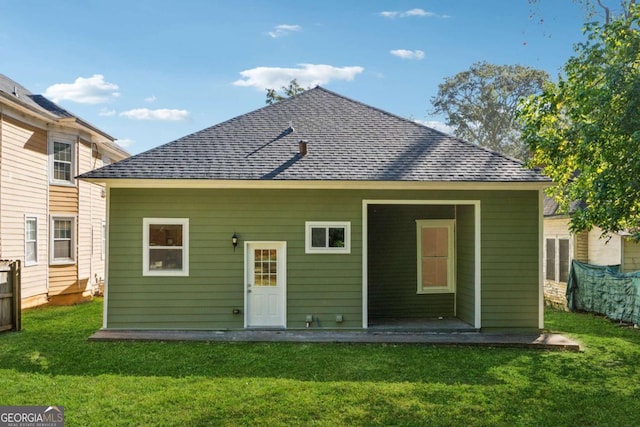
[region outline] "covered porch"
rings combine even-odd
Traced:
[[[457,332],[477,332],[481,329],[480,302],[480,202],[473,200],[370,200],[364,202],[366,277],[366,305],[364,309],[366,321],[362,326],[373,331]]]

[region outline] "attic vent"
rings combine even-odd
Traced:
[[[13,91],[13,95],[19,98],[19,95],[17,86],[14,86]]]
[[[299,143],[299,150],[300,156],[304,156],[306,155],[308,151],[307,146],[307,141],[305,140],[300,140]]]

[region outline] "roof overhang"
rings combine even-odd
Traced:
[[[426,182],[406,181],[328,181],[284,180],[234,180],[164,179],[127,179],[79,178],[88,182],[105,184],[110,188],[179,188],[212,189],[318,189],[383,190],[533,190],[538,191],[551,186],[552,182],[468,182],[430,181]]]
[[[34,107],[1,91],[0,92],[0,100],[8,106],[20,112],[29,116],[34,117],[47,123],[56,124],[73,128],[85,131],[95,136],[104,141],[115,141],[114,137],[99,129],[87,122],[77,117],[59,117],[46,111]]]

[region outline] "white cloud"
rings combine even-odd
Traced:
[[[454,133],[454,129],[453,127],[448,125],[443,122],[437,121],[415,120],[414,119],[415,122],[426,126],[445,133],[451,135],[455,134]]]
[[[386,11],[380,12],[380,15],[387,18],[401,18],[418,16],[419,17],[426,17],[437,16],[435,13],[418,8],[414,8],[403,12],[401,11]]]
[[[356,75],[363,72],[365,68],[358,66],[334,67],[334,66],[322,64],[298,64],[299,68],[263,67],[258,67],[240,72],[242,78],[232,83],[237,86],[254,87],[260,90],[268,88],[279,88],[283,86],[287,86],[294,78],[300,86],[306,87],[326,84],[333,80],[343,80],[350,81],[354,79]]]
[[[116,115],[116,111],[114,110],[110,110],[106,108],[102,108],[98,114],[100,115],[98,116],[111,117]]]
[[[396,50],[391,50],[390,53],[395,56],[405,59],[413,59],[422,60],[424,57],[424,52],[420,50],[414,50],[414,51],[403,49],[398,49]]]
[[[135,141],[131,139],[125,139],[119,139],[115,140],[115,143],[121,147],[124,148],[130,147],[131,145],[135,143]]]
[[[121,112],[119,115],[125,117],[136,120],[147,120],[170,121],[180,121],[187,120],[190,114],[187,110],[167,109],[160,109],[152,110],[145,108],[139,108]]]
[[[275,38],[285,36],[292,32],[298,32],[302,30],[302,27],[299,25],[282,24],[275,26],[273,30],[267,33],[270,37]]]
[[[156,101],[157,100],[156,96],[152,96],[145,98],[144,101],[150,103],[152,103]]]
[[[44,96],[51,99],[55,102],[66,100],[84,104],[95,104],[106,103],[112,98],[120,96],[118,85],[104,81],[104,75],[96,74],[88,78],[79,77],[72,83],[60,83],[52,85],[46,89]]]

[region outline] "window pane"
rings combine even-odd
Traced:
[[[182,249],[150,249],[149,256],[149,270],[182,270],[182,256],[183,252]]]
[[[54,160],[69,162],[73,161],[72,160],[72,145],[67,143],[54,142]]]
[[[68,259],[72,258],[71,249],[71,240],[59,240],[54,242],[54,259]]]
[[[151,224],[149,227],[149,246],[176,246],[181,247],[183,239],[182,225],[164,224]]]
[[[72,235],[72,228],[71,230],[72,225],[70,220],[54,220],[54,239],[71,239]]]
[[[546,239],[546,276],[545,276],[547,280],[556,280],[555,269],[555,239]]]
[[[311,242],[312,240],[311,246],[315,248],[323,248],[327,247],[326,236],[326,228],[311,228]]]
[[[559,239],[559,246],[558,250],[559,254],[559,282],[567,282],[569,274],[569,239]]]
[[[448,231],[447,227],[426,227],[422,229],[422,255],[425,257],[448,257]]]
[[[329,228],[329,247],[345,247],[345,232],[344,228]]]
[[[37,240],[37,223],[35,219],[27,219],[26,224],[26,240],[29,241],[33,241]]]
[[[54,179],[64,181],[71,181],[71,163],[66,163],[54,162]]]
[[[424,258],[422,262],[422,287],[446,287],[448,284],[447,271],[448,263],[447,258]]]
[[[36,262],[37,260],[37,243],[35,242],[27,242],[26,245],[26,262]]]

